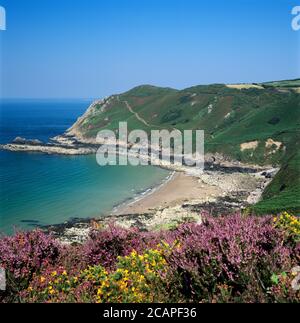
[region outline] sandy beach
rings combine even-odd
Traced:
[[[108,215],[92,219],[74,219],[74,221],[45,227],[45,231],[50,232],[63,243],[82,243],[87,239],[91,228],[98,227],[102,227],[112,222],[124,228],[139,228],[143,230],[157,230],[174,227],[180,223],[191,221],[201,223],[203,213],[212,215],[218,214],[238,212],[249,205],[255,203],[260,197],[263,190],[271,180],[267,175],[268,172],[274,174],[278,169],[267,169],[263,170],[258,168],[254,173],[245,173],[228,169],[226,172],[222,171],[214,170],[205,171],[200,177],[192,176],[184,172],[175,172],[160,185],[154,188],[144,195],[140,195],[136,200],[120,205]]]
[[[175,172],[171,178],[153,192],[144,197],[121,208],[114,213],[115,215],[134,214],[150,213],[158,209],[168,207],[172,207],[177,205],[181,205],[192,200],[199,200],[204,201],[221,195],[222,191],[216,186],[207,184],[202,181],[199,178],[187,175],[183,172]]]

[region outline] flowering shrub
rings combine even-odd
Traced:
[[[273,272],[291,269],[293,265],[290,247],[282,245],[283,237],[282,232],[274,228],[270,217],[261,218],[255,217],[243,217],[239,215],[227,216],[229,217],[207,218],[203,225],[187,224],[177,228],[177,238],[180,242],[182,248],[174,250],[168,259],[168,263],[172,270],[174,279],[173,284],[180,287],[184,300],[205,301],[216,301],[216,291],[220,290],[221,297],[224,291],[219,287],[225,284],[228,288],[226,292],[231,294],[231,301],[247,300],[252,301],[262,301],[265,297],[266,288],[270,285],[270,277]]]
[[[0,265],[13,274],[15,278],[26,278],[41,268],[44,264],[54,263],[58,257],[61,249],[59,243],[50,236],[45,234],[38,230],[28,232],[18,232],[15,236],[11,237],[6,236],[0,240]]]
[[[156,250],[150,249],[140,256],[135,250],[129,255],[118,259],[117,269],[106,278],[102,283],[100,287],[97,291],[97,302],[124,302],[128,303],[149,302],[158,302],[160,299],[163,286],[162,277],[167,271],[166,262],[162,250],[154,249]]]
[[[157,301],[163,286],[162,278],[167,270],[163,250],[151,249],[140,256],[134,249],[130,255],[123,257],[118,257],[117,269],[110,273],[101,266],[90,266],[78,274],[69,274],[65,269],[61,268],[57,270],[47,270],[41,275],[36,275],[27,290],[22,293],[22,297],[23,301],[36,302],[73,302],[77,301],[82,302],[150,302]]]
[[[82,247],[82,259],[89,265],[101,264],[103,266],[107,268],[115,268],[117,257],[128,255],[133,249],[141,252],[148,248],[154,247],[160,240],[162,236],[152,233],[142,233],[135,229],[123,229],[112,224],[105,230],[96,230],[92,231],[89,241]]]
[[[171,231],[149,232],[119,228],[111,224],[105,229],[94,229],[89,240],[85,244],[77,246],[62,246],[50,236],[38,231],[19,233],[12,237],[5,237],[0,240],[0,265],[6,269],[9,275],[8,290],[4,295],[3,301],[26,302],[246,302],[300,302],[300,291],[292,288],[293,274],[291,270],[300,264],[299,219],[285,213],[274,219],[270,216],[261,217],[234,215],[215,218],[207,216],[201,224],[184,224]]]
[[[284,231],[287,238],[288,239],[290,239],[295,242],[299,242],[300,240],[300,219],[286,212],[284,212],[279,216],[274,218],[273,220],[276,227],[283,230]]]
[[[14,293],[14,294],[26,287],[35,273],[39,272],[42,268],[55,263],[59,256],[61,249],[60,244],[50,236],[45,234],[38,230],[36,230],[29,232],[18,232],[15,236],[0,238],[0,266],[6,270],[8,281],[8,287],[7,294]]]
[[[21,297],[23,301],[36,302],[54,302],[58,301],[65,302],[74,302],[79,300],[76,296],[75,289],[79,280],[77,276],[73,275],[68,272],[62,267],[57,268],[55,271],[53,267],[50,267],[45,269],[42,273],[34,275],[34,276],[28,288],[21,293]]]

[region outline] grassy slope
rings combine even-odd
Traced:
[[[88,137],[94,136],[101,128],[117,129],[119,121],[127,121],[129,130],[142,129],[149,131],[153,129],[205,129],[206,141],[206,151],[220,152],[242,161],[264,164],[282,164],[282,169],[266,190],[264,194],[264,200],[256,205],[254,209],[259,213],[276,212],[286,208],[298,212],[300,212],[299,172],[300,160],[299,153],[300,95],[295,88],[300,88],[300,79],[284,81],[272,82],[261,84],[262,88],[236,89],[220,84],[193,87],[180,91],[168,88],[162,88],[145,85],[133,89],[118,96],[114,96],[109,105],[104,112],[99,112],[88,118],[80,130]],[[266,148],[265,142],[269,138],[282,142],[283,146],[273,154],[274,147]],[[258,148],[241,151],[240,147],[242,143],[258,140]],[[140,121],[126,107],[124,101],[128,102],[134,111],[150,125],[148,126]]]

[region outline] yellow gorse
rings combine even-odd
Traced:
[[[282,212],[278,217],[274,217],[273,220],[275,227],[282,229],[289,235],[293,236],[296,240],[300,240],[300,218],[290,214],[287,212]]]
[[[62,295],[74,295],[75,290],[82,285],[86,284],[90,285],[92,301],[100,303],[105,302],[124,302],[128,303],[151,302],[157,301],[157,291],[162,282],[162,277],[167,273],[168,269],[166,258],[173,248],[179,246],[170,246],[167,242],[162,242],[154,249],[150,249],[142,253],[138,253],[135,249],[127,256],[119,256],[117,259],[116,269],[110,272],[100,265],[90,266],[83,270],[76,276],[73,275],[65,270],[51,271],[47,279],[47,285],[44,290],[44,294],[51,302]],[[47,278],[40,276],[40,282],[45,282]]]
[[[151,249],[142,254],[138,254],[134,249],[128,256],[118,257],[117,269],[105,277],[97,291],[96,302],[145,302],[154,301],[154,296],[153,292],[155,288],[155,284],[159,279],[161,274],[166,273],[166,261],[164,255],[164,251],[161,249]]]

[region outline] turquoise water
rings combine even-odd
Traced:
[[[14,227],[25,229],[30,229],[38,225],[43,225],[60,223],[75,217],[83,218],[100,216],[111,211],[114,206],[161,182],[169,174],[164,170],[149,166],[138,167],[126,166],[114,166],[100,167],[96,162],[95,156],[65,156],[47,155],[36,153],[19,153],[0,151],[0,231],[10,234],[14,231]],[[0,136],[1,143],[9,142],[17,136],[46,140],[65,131],[85,110],[91,102],[86,100],[66,101],[43,101],[39,100],[15,101],[1,101]]]

